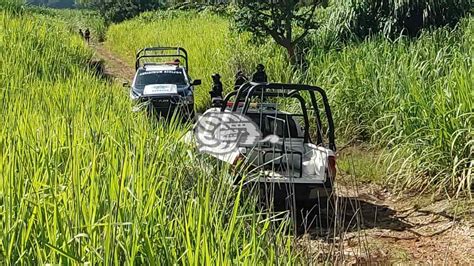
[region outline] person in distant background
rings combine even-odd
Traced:
[[[79,29],[79,36],[80,34],[81,38],[84,38],[84,34],[82,30],[83,29]]]
[[[239,89],[241,85],[242,85],[248,81],[248,78],[244,75],[243,71],[238,71],[235,77],[234,89],[237,90]]]
[[[90,44],[90,34],[91,34],[88,28],[87,28],[84,33],[84,37],[88,44],[89,42]]]
[[[257,67],[257,71],[253,74],[252,78],[252,82],[260,83],[264,83],[267,82],[267,76],[264,69],[266,68],[262,65],[264,64],[258,64]]]

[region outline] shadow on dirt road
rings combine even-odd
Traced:
[[[383,229],[387,229],[397,231],[403,231],[411,228],[412,226],[396,216],[396,211],[385,205],[380,205],[352,197],[338,197],[324,209],[319,209],[316,203],[311,208],[297,205],[296,216],[297,234],[308,234],[315,238],[326,238],[330,240],[335,237],[340,237],[343,233],[357,232],[364,229],[370,229],[374,228]]]

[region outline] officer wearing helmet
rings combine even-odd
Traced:
[[[267,76],[265,72],[265,68],[262,63],[257,65],[257,70],[252,76],[252,82],[261,83],[266,83],[267,81]]]
[[[223,86],[221,80],[220,81],[221,76],[217,73],[216,73],[211,76],[213,81],[213,83],[211,91],[210,90],[211,99],[219,97],[222,98]]]
[[[239,70],[236,75],[235,78],[234,89],[237,90],[242,86],[240,85],[242,85],[248,81],[247,77],[244,75],[243,71],[241,71]]]

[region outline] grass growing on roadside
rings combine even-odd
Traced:
[[[474,99],[472,61],[473,18],[465,19],[455,30],[443,29],[423,33],[418,40],[402,39],[393,42],[377,37],[336,50],[322,50],[315,46],[308,53],[309,69],[304,74],[291,71],[285,63],[285,53],[270,41],[262,46],[256,46],[250,43],[247,35],[236,35],[229,31],[229,23],[225,18],[210,14],[178,13],[145,13],[139,18],[112,26],[108,32],[108,47],[126,58],[132,64],[136,50],[145,46],[156,45],[180,45],[190,50],[191,72],[194,77],[206,78],[203,87],[197,88],[198,107],[202,109],[207,104],[210,81],[207,77],[216,72],[222,73],[227,91],[231,89],[233,74],[238,69],[245,69],[249,74],[254,65],[260,62],[265,63],[271,81],[282,82],[300,82],[319,85],[328,91],[337,126],[338,139],[362,139],[388,149],[391,153],[385,164],[389,166],[390,182],[401,188],[414,188],[427,187],[439,191],[447,190],[456,192],[469,191],[474,183],[473,160],[474,134]]]
[[[358,181],[369,183],[382,184],[385,182],[387,165],[380,159],[382,152],[376,149],[363,146],[354,146],[346,149],[339,153],[338,160],[338,168],[350,177],[357,176]],[[340,180],[343,176],[337,179],[344,182],[344,180]]]
[[[185,126],[173,124],[167,126],[149,121],[144,114],[132,113],[127,93],[120,87],[111,85],[95,77],[85,66],[92,54],[77,35],[72,35],[65,26],[41,17],[33,17],[27,12],[22,15],[11,15],[8,9],[0,11],[0,104],[0,239],[0,263],[25,264],[71,264],[80,262],[92,264],[209,264],[213,265],[234,264],[291,264],[298,259],[292,251],[292,239],[281,232],[286,226],[274,224],[255,211],[255,197],[244,197],[239,187],[231,186],[227,169],[215,165],[213,161],[195,154],[179,140],[185,131]]]
[[[56,9],[41,7],[33,6],[28,8],[31,13],[44,15],[48,20],[56,19],[57,23],[62,23],[66,22],[65,25],[74,33],[78,34],[80,28],[84,31],[88,28],[90,29],[92,41],[96,41],[101,42],[105,40],[107,28],[105,21],[96,11],[84,9],[77,10],[69,9]]]
[[[394,156],[386,160],[392,164],[392,181],[403,188],[418,188],[431,183],[436,190],[470,191],[474,180],[472,170],[473,166],[474,128],[474,100],[472,62],[472,33],[473,19],[463,20],[456,30],[441,29],[423,34],[417,41],[401,39],[394,43],[378,38],[367,41],[359,45],[352,45],[339,52],[334,51],[328,52],[316,51],[309,59],[312,63],[307,80],[330,87],[337,119],[355,129],[352,133],[356,136],[362,136],[381,146],[390,148]],[[312,77],[317,77],[314,82]]]

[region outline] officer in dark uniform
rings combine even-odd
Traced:
[[[252,82],[260,83],[264,83],[267,82],[267,76],[264,69],[266,68],[262,65],[264,64],[258,64],[257,67],[257,71],[253,74],[252,78]]]
[[[87,43],[90,43],[90,36],[91,34],[89,29],[87,28],[84,33],[84,38],[86,39]]]
[[[209,92],[210,94],[212,105],[215,107],[220,106],[220,105],[222,102],[222,98],[223,98],[222,94],[223,90],[223,86],[221,80],[220,81],[221,76],[217,73],[211,76],[213,81],[213,83],[211,91]]]
[[[236,75],[235,80],[234,89],[237,90],[242,86],[240,85],[242,85],[248,81],[248,78],[244,75],[243,71],[238,71]]]

